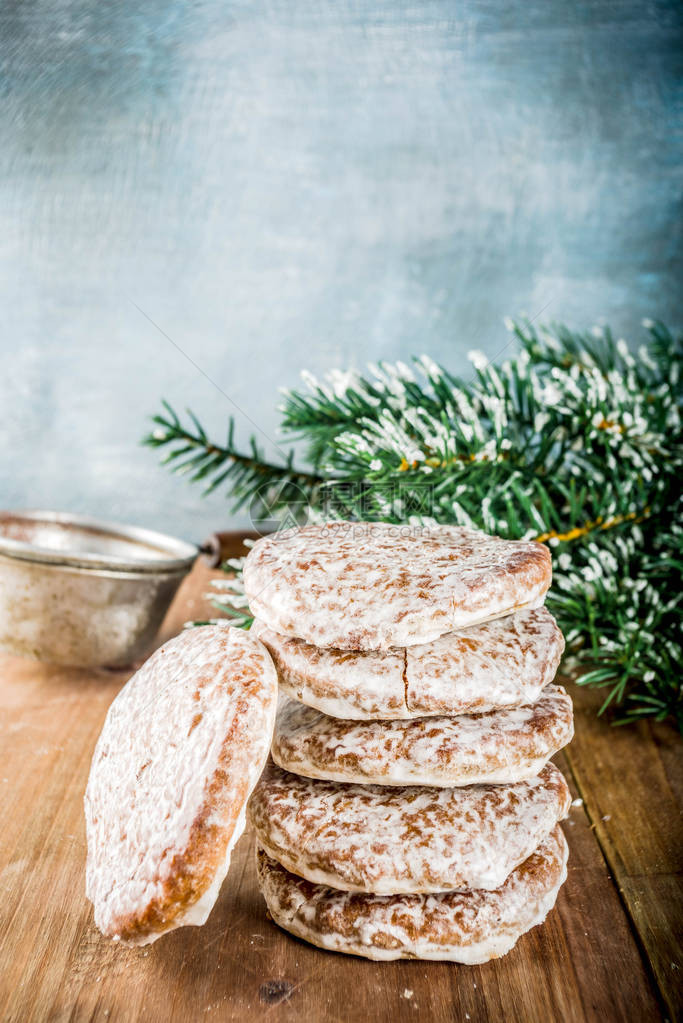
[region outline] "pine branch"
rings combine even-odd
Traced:
[[[226,574],[226,578],[212,581],[213,591],[206,595],[216,609],[230,620],[230,624],[242,628],[249,629],[254,619],[250,612],[248,603],[242,582],[242,570],[245,558],[227,560],[221,567]]]
[[[232,422],[225,447],[214,445],[191,413],[191,428],[184,428],[169,405],[146,443],[172,448],[167,460],[194,479],[210,479],[210,490],[225,483],[238,507],[265,495],[269,516],[290,515],[293,501],[310,517],[454,522],[513,538],[537,538],[555,548],[555,578],[549,603],[567,637],[568,656],[583,673],[579,682],[605,689],[604,707],[619,721],[672,716],[683,726],[679,665],[683,659],[680,580],[683,563],[680,526],[683,437],[681,422],[683,348],[662,323],[648,323],[649,342],[635,355],[605,327],[579,334],[559,325],[547,329],[520,322],[509,326],[517,338],[520,354],[496,367],[478,353],[470,353],[475,375],[465,381],[424,356],[411,364],[370,366],[366,375],[334,372],[321,382],[306,374],[304,390],[286,392],[282,411],[284,429],[308,443],[310,470],[295,471],[291,454],[283,466],[266,461],[253,441],[248,455],[234,449]],[[214,602],[224,611],[233,606],[235,592]],[[239,597],[239,574],[232,585]]]
[[[588,666],[589,670],[577,678],[578,684],[607,689],[603,711],[613,704],[620,704],[621,712],[616,717],[617,724],[651,715],[660,720],[672,715],[683,732],[683,691],[680,684],[681,632],[682,618],[680,580],[683,563],[679,557],[670,557],[667,552],[681,549],[681,531],[674,535],[661,534],[664,522],[651,523],[651,535],[635,534],[607,540],[561,557],[548,605],[567,629],[569,658],[578,666]],[[590,588],[584,584],[587,573],[590,577]]]
[[[293,464],[294,454],[291,450],[284,465],[278,465],[267,460],[252,436],[249,455],[237,449],[234,442],[234,419],[229,419],[226,444],[222,445],[212,442],[191,410],[186,410],[192,426],[185,426],[169,403],[163,400],[165,413],[152,416],[155,427],[141,442],[148,447],[169,449],[160,462],[178,475],[188,475],[191,482],[207,481],[202,494],[207,495],[222,486],[226,487],[233,502],[232,507],[234,512],[258,498],[265,505],[276,505],[313,500],[324,478],[316,473],[295,469]]]

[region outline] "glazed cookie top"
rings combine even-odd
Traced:
[[[287,869],[300,876],[342,890],[388,894],[498,888],[513,870],[525,860],[569,811],[570,793],[560,771],[549,763],[537,777],[511,785],[479,785],[457,788],[364,786],[309,779],[284,771],[270,762],[249,801],[249,816],[262,847]]]
[[[305,880],[288,871],[260,849],[257,858],[259,884],[271,915],[279,925],[301,938],[323,948],[383,960],[414,958],[482,963],[505,954],[526,930],[542,922],[554,903],[559,889],[566,877],[567,845],[559,825],[543,840],[532,854],[512,872],[502,886],[494,891],[475,890],[471,891],[388,896],[340,891]]]
[[[282,696],[277,717],[272,749],[273,760],[284,769],[308,777],[363,784],[459,786],[463,785],[511,783],[534,777],[555,753],[569,742],[573,735],[572,701],[562,687],[549,685],[534,704],[481,714],[388,721],[355,721],[332,718],[298,702]]]
[[[214,903],[228,867],[231,848],[243,828],[245,804],[267,758],[277,702],[277,677],[268,652],[257,640],[240,630],[226,627],[204,627],[187,630],[157,650],[123,688],[109,710],[94,753],[85,799],[87,844],[86,893],[94,905],[96,924],[105,935],[134,944],[148,943],[166,931],[188,923],[203,923]]]
[[[305,526],[264,537],[253,546],[244,565],[244,586],[252,613],[277,633],[302,639],[315,646],[354,650],[384,649],[427,643],[448,632],[501,617],[521,608],[540,606],[552,580],[549,549],[536,542],[510,541],[457,526],[401,526],[384,523],[335,522]]]
[[[550,613],[544,608],[519,612],[476,627],[452,632],[426,644],[384,651],[352,651],[319,648],[296,638],[283,636],[256,620],[251,630],[268,648],[275,663],[281,688],[290,696],[329,715],[349,719],[395,719],[480,712],[534,702],[555,676],[564,647],[563,637]]]

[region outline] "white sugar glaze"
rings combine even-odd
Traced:
[[[278,925],[300,938],[327,950],[353,954],[376,960],[409,958],[479,964],[507,954],[522,934],[543,921],[555,902],[559,889],[566,878],[567,846],[559,826],[539,846],[531,856],[513,871],[503,885],[495,891],[480,891],[384,896],[344,892],[303,880],[288,872],[262,851],[258,855],[259,883],[272,917]]]
[[[384,651],[347,651],[314,647],[298,639],[279,635],[257,620],[251,630],[268,648],[276,666],[280,687],[288,695],[330,716],[356,720],[373,719],[392,720],[426,716],[478,713],[534,702],[554,677],[564,648],[563,636],[546,608],[518,612],[492,622],[453,632],[427,644]]]
[[[387,649],[431,642],[444,634],[541,604],[552,579],[549,549],[535,542],[509,541],[457,526],[404,527],[381,523],[334,522],[284,531],[258,540],[244,564],[243,582],[252,613],[279,634],[298,637],[315,646],[352,650]]]
[[[281,770],[271,762],[266,768],[249,801],[249,815],[261,846],[288,870],[308,880],[342,890],[389,894],[498,888],[568,813],[571,796],[561,773],[549,763],[537,777],[513,785],[473,786],[458,788],[364,786],[307,779]]]
[[[537,775],[549,759],[571,740],[573,733],[572,703],[564,689],[550,684],[535,703],[481,714],[385,721],[355,721],[332,718],[287,697],[281,697],[272,745],[272,758],[283,769],[308,777],[361,784],[454,786],[476,784],[514,783]]]

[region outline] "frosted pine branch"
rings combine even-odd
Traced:
[[[567,655],[584,684],[606,689],[605,706],[617,707],[614,720],[674,716],[683,727],[683,707],[679,664],[683,661],[680,579],[683,568],[680,481],[683,476],[683,437],[681,427],[681,342],[660,323],[647,321],[648,341],[635,352],[603,326],[580,334],[560,325],[547,328],[509,321],[519,349],[515,357],[493,366],[482,353],[472,352],[469,372],[457,376],[424,354],[410,365],[381,363],[362,373],[336,370],[320,381],[305,373],[302,389],[285,392],[281,409],[283,431],[306,443],[309,465],[296,469],[291,455],[283,466],[267,462],[254,443],[247,454],[235,448],[232,424],[223,447],[211,443],[195,417],[186,427],[168,405],[146,443],[169,450],[166,460],[195,479],[226,488],[236,507],[252,506],[256,496],[274,520],[344,518],[451,522],[481,528],[508,538],[535,538],[552,546],[556,565],[550,605],[568,639]],[[215,607],[248,620],[238,573],[229,590],[214,594]]]

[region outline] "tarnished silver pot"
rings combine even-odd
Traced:
[[[0,512],[0,648],[8,652],[60,664],[86,667],[125,666],[146,653],[180,584],[193,565],[199,549],[194,545],[156,532],[74,515],[41,511]]]

